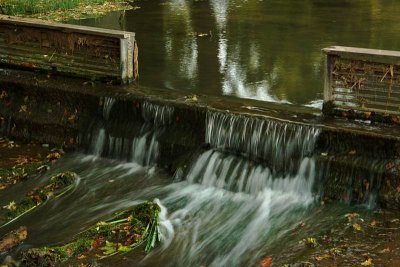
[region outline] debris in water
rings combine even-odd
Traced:
[[[369,258],[360,264],[363,266],[372,266],[373,262],[372,264],[372,260],[373,259]]]
[[[269,267],[272,263],[272,258],[268,256],[269,257],[267,257],[261,261],[260,267],[261,266],[262,267]]]
[[[0,253],[4,252],[17,246],[18,245],[27,238],[28,234],[27,228],[23,226],[20,227],[20,228],[7,234],[0,239]]]
[[[352,225],[354,230],[359,231],[361,231],[361,226],[357,223],[356,223]]]
[[[111,218],[105,221],[100,221],[95,225],[77,235],[72,242],[62,246],[53,247],[33,248],[26,251],[23,254],[22,262],[29,266],[37,266],[38,263],[45,262],[51,262],[53,266],[72,258],[81,260],[97,258],[103,258],[122,253],[126,253],[145,243],[145,251],[148,252],[155,247],[156,243],[160,241],[161,236],[159,226],[159,216],[160,208],[155,202],[145,202],[134,207],[114,214]]]
[[[25,197],[17,203],[14,200],[2,208],[8,209],[5,220],[1,221],[2,226],[6,225],[36,208],[48,199],[52,197],[58,197],[64,194],[72,188],[76,178],[76,174],[72,172],[63,172],[65,173],[60,173],[51,177],[47,185],[42,186],[35,189],[27,193]]]
[[[0,190],[5,190],[10,186],[19,183],[20,181],[28,179],[31,175],[39,174],[45,171],[49,168],[49,163],[53,163],[62,157],[65,152],[61,149],[57,148],[51,150],[47,156],[43,156],[39,153],[38,155],[32,155],[28,151],[36,145],[33,143],[21,146],[13,141],[6,138],[0,138],[0,148],[1,150],[8,149],[12,149],[14,154],[22,152],[17,157],[13,158],[10,157],[6,162],[9,162],[10,164],[5,163],[5,168],[0,168]],[[17,150],[19,147],[21,151]],[[3,152],[0,150],[0,154]],[[9,168],[8,166],[12,164]]]
[[[307,237],[306,241],[306,245],[310,247],[315,248],[318,244],[316,239],[312,237]]]

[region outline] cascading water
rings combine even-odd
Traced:
[[[107,126],[112,125],[112,120],[110,123],[110,114],[112,109],[116,102],[116,100],[112,98],[105,98],[103,102],[103,107],[102,114],[105,121],[105,127],[96,128],[92,136],[92,140],[88,151],[95,156],[103,156],[137,163],[143,166],[155,165],[159,152],[159,146],[158,137],[167,125],[171,123],[174,110],[172,107],[158,105],[146,102],[145,101],[141,107],[141,114],[144,121],[138,134],[133,133],[129,134],[135,136],[131,138],[116,136],[106,130]],[[117,127],[126,127],[126,125],[117,124]]]
[[[69,241],[72,236],[114,212],[148,200],[159,199],[162,210],[160,217],[162,244],[147,256],[128,256],[133,261],[113,263],[119,259],[109,259],[115,266],[259,266],[260,260],[271,253],[276,256],[281,252],[274,250],[285,240],[291,239],[300,219],[309,218],[317,207],[310,208],[318,196],[318,182],[327,173],[336,173],[329,164],[321,168],[321,156],[315,154],[314,148],[320,129],[307,126],[225,113],[209,112],[206,117],[205,142],[210,149],[198,151],[194,158],[187,157],[187,164],[181,164],[174,179],[156,164],[159,160],[160,147],[165,144],[160,134],[172,130],[179,114],[174,108],[145,102],[141,106],[115,101],[105,101],[109,103],[99,113],[103,116],[91,126],[88,140],[89,154],[96,156],[73,155],[64,157],[46,175],[50,176],[61,171],[74,171],[81,179],[76,189],[56,201],[50,201],[40,209],[18,222],[22,225],[29,225],[30,236],[26,242],[27,246],[41,246]],[[21,187],[16,186],[14,191],[0,197],[0,206],[7,205],[20,191]],[[122,108],[134,108],[135,116],[130,117],[120,112]],[[296,236],[291,245],[298,243],[300,237]],[[30,185],[34,186],[36,181],[31,180]],[[365,161],[358,165],[368,165]],[[120,160],[108,160],[107,157]],[[358,176],[352,173],[348,177]]]
[[[296,171],[299,164],[304,157],[312,155],[314,148],[316,138],[319,133],[319,129],[308,126],[290,124],[271,120],[265,120],[243,116],[212,112],[208,112],[207,119],[206,142],[210,144],[214,148],[243,155],[255,160],[260,160],[268,164],[273,171],[287,172],[288,171]]]
[[[273,233],[284,231],[286,226],[296,218],[292,215],[303,211],[314,201],[313,188],[315,176],[315,163],[312,156],[314,144],[319,131],[314,128],[248,118],[218,113],[209,113],[207,117],[207,126],[206,141],[214,148],[200,154],[194,162],[183,180],[161,189],[166,195],[161,201],[170,211],[168,217],[175,230],[174,236],[159,250],[148,256],[141,264],[148,266],[172,266],[249,266],[256,265],[262,249],[274,239]],[[236,152],[239,156],[225,153],[227,151]],[[275,170],[280,168],[279,176]],[[290,166],[291,170],[282,168]]]

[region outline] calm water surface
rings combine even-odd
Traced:
[[[306,105],[312,104],[318,106],[322,98],[323,62],[322,48],[333,45],[340,45],[395,50],[399,50],[400,32],[398,25],[400,2],[392,0],[310,0],[306,1],[290,0],[248,0],[210,0],[194,1],[174,0],[154,1],[134,1],[138,9],[127,11],[123,18],[119,12],[97,19],[92,19],[74,23],[136,32],[140,50],[140,85],[184,91],[190,93],[218,95],[230,95],[238,97]]]

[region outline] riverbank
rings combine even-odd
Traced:
[[[0,1],[1,13],[8,15],[47,20],[60,22],[65,21],[76,20],[88,18],[93,18],[105,15],[107,13],[113,11],[123,11],[137,8],[130,3],[119,0],[83,0],[53,1],[46,1],[40,0],[28,1],[16,0],[6,1]]]

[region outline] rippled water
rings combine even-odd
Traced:
[[[101,18],[74,22],[86,25],[134,31],[139,44],[140,54],[140,85],[216,95],[229,95],[238,97],[306,105],[317,107],[321,106],[323,79],[323,56],[320,50],[325,47],[333,45],[340,45],[395,50],[400,50],[398,19],[400,8],[400,2],[393,0],[315,0],[309,1],[287,0],[214,0],[196,1],[170,0],[134,1],[138,9],[125,12],[125,16],[120,17],[121,13],[113,13]]]

